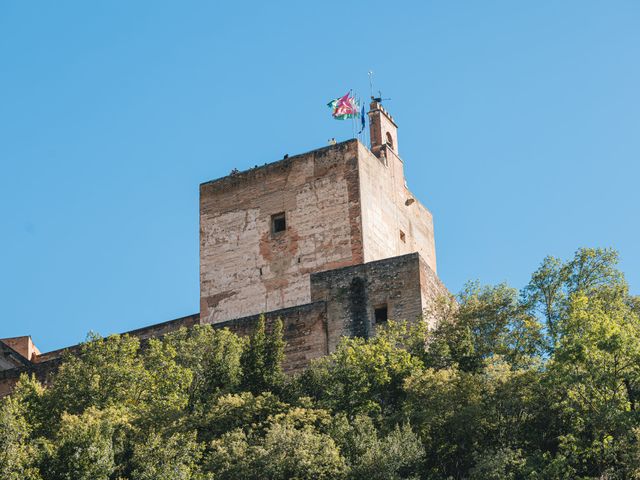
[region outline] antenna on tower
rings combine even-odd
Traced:
[[[391,100],[391,98],[382,98],[382,94],[380,90],[378,92],[378,97],[373,97],[373,94],[371,98],[374,102],[380,103],[384,100]]]
[[[369,76],[370,90],[371,100],[376,101],[374,102],[380,103],[384,100],[391,100],[391,98],[382,98],[382,94],[380,90],[378,90],[378,97],[374,96],[373,91],[373,76],[374,72],[370,70],[369,69],[368,76]]]

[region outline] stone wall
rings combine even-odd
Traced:
[[[450,297],[451,294],[435,273],[429,266],[425,260],[420,256],[420,288],[423,313],[423,320],[433,326],[434,320],[432,313],[431,314],[432,309],[439,297]]]
[[[40,354],[39,350],[34,345],[30,336],[22,336],[18,337],[5,338],[0,339],[3,343],[15,351],[23,357],[28,360],[30,360],[34,357]]]
[[[370,337],[376,333],[375,310],[386,307],[388,319],[414,321],[421,317],[423,308],[420,282],[421,266],[419,254],[413,253],[407,255],[319,273],[311,275],[312,301],[325,301],[327,305],[327,320],[329,340],[329,350],[334,351],[342,336],[351,336]]]
[[[415,252],[419,253],[435,273],[436,266],[435,242],[432,215],[414,196],[406,187],[402,161],[391,148],[383,146],[380,151],[380,158],[376,157],[363,145],[359,143],[359,175],[362,200],[362,220],[364,260],[368,262]]]
[[[10,375],[4,374],[4,372],[0,370],[0,398],[10,394],[13,390],[19,378],[19,374],[17,375]]]
[[[18,381],[21,374],[35,375],[38,380],[47,386],[50,377],[57,369],[61,361],[61,357],[56,357],[40,364],[34,364],[11,369],[10,370],[0,371],[0,398],[12,392],[15,385]]]
[[[200,238],[201,316],[203,323],[213,323],[304,304],[310,302],[309,277],[311,273],[363,262],[358,171],[358,141],[352,140],[203,184],[200,189]],[[286,231],[278,233],[272,231],[272,216],[282,212],[286,215]]]

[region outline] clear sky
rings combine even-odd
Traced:
[[[364,96],[369,94],[367,70],[374,70],[375,88],[392,100],[384,102],[399,124],[399,146],[410,188],[434,214],[439,275],[452,291],[458,291],[467,280],[523,286],[545,255],[568,257],[581,245],[618,248],[632,291],[640,294],[640,2],[634,0],[590,1],[586,0],[359,2],[67,1],[0,1],[0,337],[30,334],[43,351],[82,341],[90,329],[106,335],[198,312],[198,183],[229,174],[232,168],[244,169],[323,146],[331,136],[343,141],[351,136],[351,124],[332,120],[325,103],[352,88]]]

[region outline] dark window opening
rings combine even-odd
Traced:
[[[286,230],[286,224],[285,213],[283,212],[273,215],[272,215],[271,219],[272,233],[277,233],[282,232]]]
[[[400,232],[400,238],[402,242],[406,242],[406,239],[405,234],[401,229]]]
[[[376,307],[374,311],[375,321],[376,324],[383,323],[387,322],[388,318],[388,312],[387,305],[383,305],[383,306]]]

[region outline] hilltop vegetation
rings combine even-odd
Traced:
[[[436,320],[432,331],[423,324],[392,323],[374,339],[344,339],[335,353],[318,361],[300,376],[285,378],[280,367],[284,347],[280,324],[268,335],[262,321],[251,338],[243,339],[230,332],[203,326],[175,333],[141,347],[137,339],[125,336],[90,337],[77,356],[67,356],[49,388],[44,389],[36,380],[23,376],[15,393],[0,404],[0,478],[7,480],[75,480],[338,479],[622,479],[640,478],[640,299],[630,296],[614,251],[582,249],[569,262],[547,257],[522,292],[504,285],[488,286],[471,283],[455,298],[442,298],[426,316]]]

